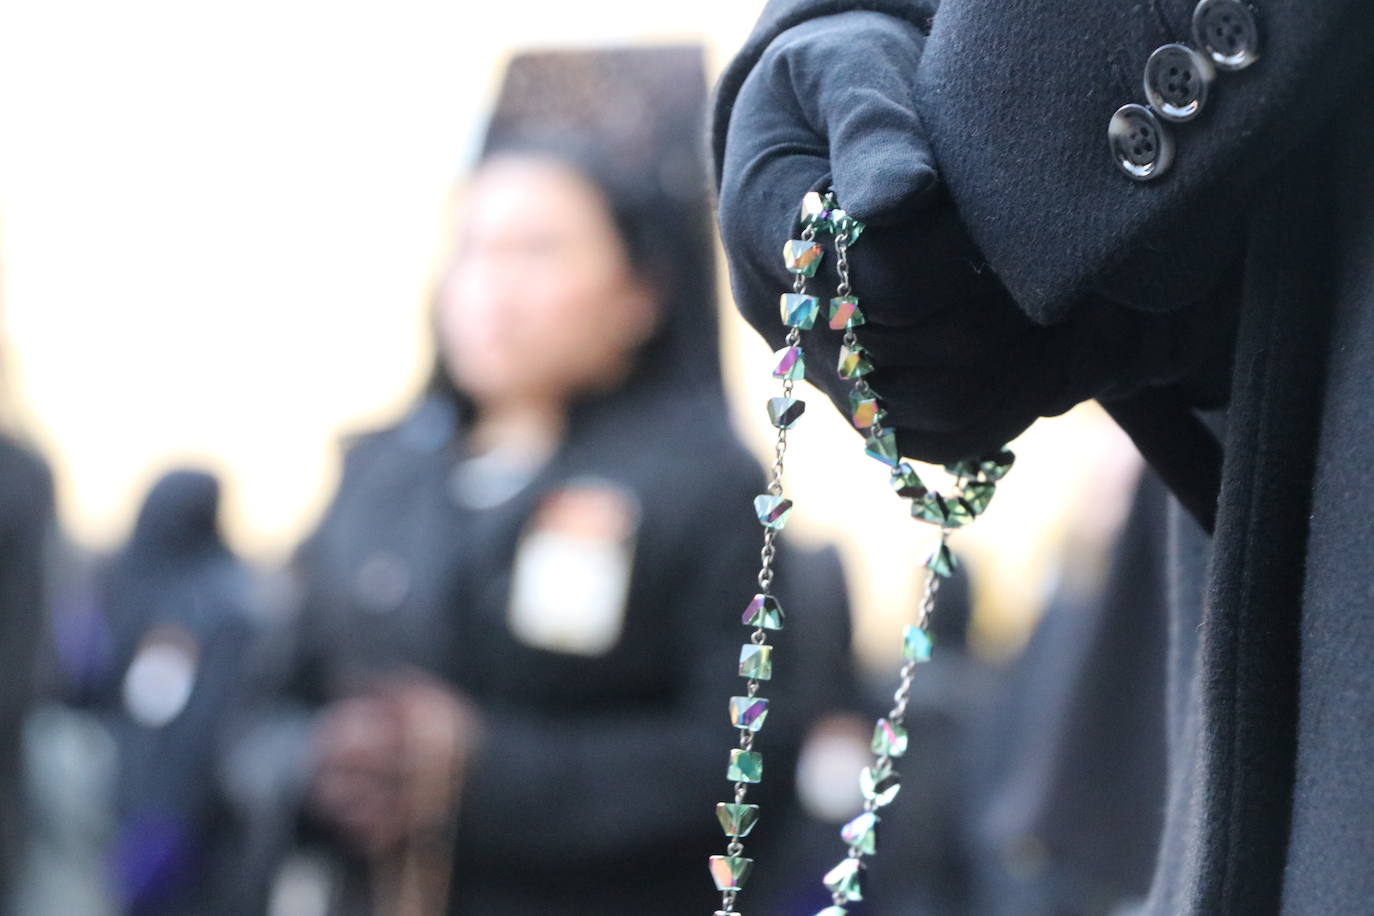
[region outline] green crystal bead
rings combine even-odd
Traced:
[[[803,228],[812,228],[819,232],[830,230],[830,212],[833,205],[833,199],[828,195],[823,195],[815,190],[804,195],[801,206],[799,218]]]
[[[814,277],[824,254],[823,246],[817,242],[802,240],[790,240],[785,243],[783,254],[786,268],[789,272],[806,277]]]
[[[873,372],[875,367],[868,357],[866,350],[860,346],[850,347],[842,345],[837,366],[837,372],[842,379],[852,380],[860,378]]]
[[[751,872],[754,862],[751,858],[715,855],[710,857],[709,864],[709,871],[718,891],[740,890]]]
[[[959,528],[972,523],[976,515],[972,508],[966,501],[959,497],[952,497],[945,500],[947,512],[946,526],[952,528]]]
[[[825,908],[815,914],[815,916],[847,916],[848,910],[844,907],[837,905],[832,905]]]
[[[920,478],[912,466],[905,462],[901,462],[891,470],[890,483],[893,490],[901,498],[921,499],[928,493]],[[915,510],[913,506],[913,515]]]
[[[957,478],[966,479],[976,479],[981,473],[981,466],[978,461],[968,460],[950,463],[945,465],[945,470],[951,475]]]
[[[761,628],[771,630],[779,630],[783,629],[784,614],[780,604],[774,596],[767,594],[756,594],[744,612],[742,618],[742,623],[746,626]]]
[[[856,327],[866,323],[865,317],[859,306],[859,298],[852,296],[834,297],[829,300],[829,327],[834,330],[843,330]]]
[[[776,530],[782,530],[793,507],[792,501],[783,497],[769,494],[763,494],[756,497],[754,501],[754,508],[757,518],[764,527]]]
[[[729,703],[730,720],[734,727],[752,732],[758,732],[763,725],[767,715],[769,704],[769,700],[759,697],[731,697]]]
[[[947,545],[941,542],[931,553],[924,563],[925,567],[942,577],[947,578],[951,576],[958,565],[957,559]]]
[[[876,394],[861,382],[848,396],[851,419],[854,426],[859,429],[866,429],[885,416],[886,412],[882,410]]]
[[[845,824],[841,829],[841,836],[845,843],[866,855],[875,855],[876,851],[878,816],[873,812],[864,812]]]
[[[860,789],[865,799],[875,807],[883,807],[891,803],[900,791],[900,775],[888,765],[880,768],[864,767],[860,774]]]
[[[780,297],[780,310],[782,323],[787,326],[805,330],[813,327],[819,314],[819,300],[816,296],[794,293],[783,293]]]
[[[864,865],[858,858],[851,857],[844,860],[828,872],[822,881],[832,894],[849,901],[859,901],[863,899],[863,881]]]
[[[774,352],[775,364],[771,374],[776,378],[794,380],[800,380],[804,378],[805,372],[805,362],[803,349],[799,346],[789,346]]]
[[[857,241],[865,229],[865,224],[849,215],[843,209],[831,208],[829,216],[833,234],[837,237],[843,237],[847,243],[851,245]]]
[[[748,643],[741,647],[739,663],[739,676],[759,680],[770,680],[772,672],[771,646]]]
[[[903,632],[903,644],[902,653],[905,660],[921,663],[930,661],[933,647],[933,639],[927,631],[916,625],[907,625]]]
[[[908,748],[909,738],[907,730],[902,726],[883,718],[877,720],[871,744],[871,750],[876,754],[896,758],[902,757]]]
[[[769,417],[773,426],[779,429],[791,429],[803,414],[805,410],[805,402],[799,399],[787,397],[775,397],[768,400],[767,408]]]
[[[912,502],[911,513],[913,518],[943,527],[949,522],[949,511],[946,501],[938,492],[928,491]]]
[[[716,814],[724,832],[727,837],[738,838],[747,836],[758,821],[759,815],[759,806],[752,804],[718,803],[716,807]]]
[[[865,440],[865,452],[871,457],[891,467],[895,467],[900,462],[900,455],[897,444],[895,432],[891,430],[884,430],[876,434],[870,433]]]
[[[972,482],[964,486],[962,493],[965,501],[975,515],[980,515],[986,511],[996,491],[996,484],[991,482]]]
[[[735,748],[730,750],[730,758],[727,773],[727,779],[731,782],[756,784],[762,781],[763,773],[763,765],[762,756],[760,752]]]

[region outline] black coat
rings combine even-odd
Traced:
[[[21,759],[23,722],[35,693],[34,669],[45,621],[43,585],[47,544],[53,519],[53,492],[49,472],[40,460],[5,437],[0,437],[0,913],[5,911],[7,897],[23,854],[22,816],[24,805]]]
[[[755,590],[761,531],[750,504],[763,482],[759,468],[728,433],[718,397],[680,397],[654,385],[580,411],[561,450],[526,487],[502,504],[477,510],[454,498],[454,472],[463,437],[444,402],[429,400],[398,427],[363,439],[349,451],[339,492],[319,528],[301,551],[298,567],[305,587],[290,693],[312,704],[326,702],[376,674],[415,666],[452,684],[478,703],[486,735],[459,804],[452,913],[700,913],[719,903],[706,872],[706,858],[725,846],[712,807],[730,794],[725,769],[732,735],[725,700],[743,684],[734,673],[747,630],[738,619]],[[639,512],[621,631],[604,654],[562,651],[516,635],[511,622],[512,570],[542,526],[538,519],[561,495],[586,486],[627,496]],[[786,696],[759,737],[768,776],[755,793],[766,814],[749,847],[764,858],[770,809],[780,824],[805,715],[846,699],[848,620],[842,576],[833,552],[801,560],[782,552],[777,593],[793,620],[824,617],[826,639],[804,643],[778,633],[777,673],[762,694]]]
[[[797,21],[855,8],[886,12],[929,29],[915,100],[951,198],[988,262],[1029,317],[1042,322],[1060,321],[1090,294],[1136,309],[1227,313],[1216,291],[1238,296],[1239,316],[1223,444],[1225,456],[1210,564],[1196,543],[1179,553],[1172,603],[1170,800],[1149,907],[1155,913],[1354,913],[1374,907],[1374,767],[1374,540],[1369,521],[1374,485],[1366,471],[1374,452],[1374,388],[1368,354],[1374,350],[1374,182],[1367,164],[1374,123],[1360,115],[1374,99],[1374,7],[1363,0],[1264,0],[1258,4],[1263,57],[1246,71],[1223,74],[1203,117],[1176,130],[1180,150],[1169,175],[1141,184],[1123,177],[1109,158],[1105,127],[1117,106],[1139,100],[1146,57],[1166,42],[1187,41],[1194,0],[1025,2],[948,0],[937,13],[925,0],[774,0],[722,83],[716,118],[718,157],[734,93],[771,39]]]

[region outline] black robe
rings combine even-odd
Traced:
[[[1141,184],[1121,176],[1107,151],[1106,124],[1117,106],[1139,100],[1145,60],[1161,44],[1189,39],[1194,0],[1078,0],[1011,4],[993,0],[882,0],[773,0],[721,84],[714,124],[718,161],[735,92],[770,41],[793,23],[855,8],[889,13],[929,30],[915,101],[952,200],[989,263],[1027,314],[1041,323],[1059,321],[1089,292],[1137,309],[1225,311],[1208,294],[1222,287],[1237,290],[1240,302],[1215,534],[1210,543],[1180,529],[1171,605],[1169,800],[1148,910],[1157,914],[1368,913],[1374,898],[1374,693],[1374,482],[1366,470],[1374,457],[1374,178],[1367,164],[1374,122],[1363,114],[1374,99],[1374,7],[1363,0],[1263,0],[1257,3],[1263,57],[1252,68],[1222,75],[1203,118],[1178,128],[1179,152],[1170,174]]]

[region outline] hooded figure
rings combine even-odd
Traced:
[[[244,667],[255,617],[252,577],[221,539],[217,522],[219,486],[214,477],[196,471],[169,472],[149,492],[129,540],[101,575],[96,598],[113,636],[113,674],[101,698],[119,754],[114,803],[116,834],[110,859],[123,913],[165,916],[235,912],[224,905],[237,829],[216,773],[217,749],[226,722],[242,695]]]
[[[400,423],[352,444],[335,501],[296,559],[302,596],[283,696],[308,713],[309,753],[299,768],[300,838],[319,842],[323,857],[294,857],[277,882],[277,899],[301,875],[323,876],[333,912],[496,913],[698,913],[719,905],[705,863],[726,844],[711,810],[730,796],[727,750],[737,742],[725,710],[748,631],[738,620],[755,592],[761,530],[750,504],[765,484],[759,468],[731,434],[719,374],[706,178],[697,138],[706,89],[699,48],[525,54],[512,61],[461,216],[461,232],[435,301],[439,363],[429,391]],[[833,638],[781,662],[768,690],[791,697],[759,736],[768,776],[749,799],[777,809],[786,800],[805,709],[847,697],[847,611],[838,559],[830,552],[807,558],[809,594],[777,593],[789,614],[828,621]],[[800,559],[783,552],[778,583]]]

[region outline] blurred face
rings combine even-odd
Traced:
[[[456,386],[485,407],[507,402],[564,402],[578,393],[612,387],[624,377],[633,354],[653,330],[656,308],[648,288],[637,279],[602,193],[575,170],[553,160],[530,157],[495,158],[480,169],[464,199],[459,242],[440,291],[437,315],[443,359]]]

